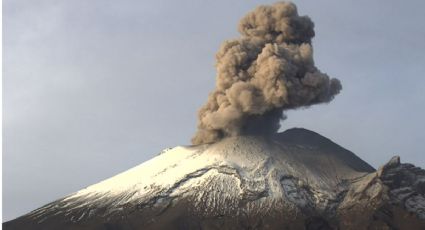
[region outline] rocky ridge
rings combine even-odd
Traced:
[[[425,229],[425,171],[410,164],[402,164],[399,157],[395,157],[382,167],[376,170],[349,151],[339,146],[323,136],[305,129],[290,129],[271,138],[252,136],[244,136],[227,138],[214,144],[196,146],[178,147],[166,150],[154,158],[130,170],[51,203],[17,219],[4,223],[4,229]]]

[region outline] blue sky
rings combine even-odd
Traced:
[[[51,201],[121,172],[154,156],[166,147],[189,144],[196,127],[196,113],[213,87],[215,78],[214,57],[222,41],[237,37],[237,25],[240,18],[256,6],[274,1],[221,0],[211,1],[125,1],[3,0],[3,219],[9,220]],[[402,161],[425,167],[423,144],[425,140],[425,44],[425,1],[364,1],[339,1],[335,0],[295,1],[301,15],[309,15],[315,23],[316,36],[313,41],[316,65],[321,71],[341,80],[344,89],[331,103],[288,112],[288,119],[282,123],[282,130],[293,127],[302,127],[318,132],[353,152],[377,168],[395,155],[400,155]]]

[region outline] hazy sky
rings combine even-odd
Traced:
[[[207,1],[176,1],[40,0],[3,0],[3,219],[9,220],[49,202],[135,166],[154,156],[166,147],[189,144],[196,127],[196,111],[205,101],[209,91],[214,87],[214,57],[222,40],[237,37],[237,25],[240,18],[257,5],[274,1],[221,0]],[[324,72],[341,80],[344,89],[330,104],[289,112],[287,120],[282,123],[282,129],[302,127],[316,131],[355,153],[377,168],[398,153],[403,161],[425,167],[425,120],[425,1],[367,0],[347,1],[335,0],[313,1],[295,1],[301,15],[309,15],[315,23],[316,35],[314,42],[316,66]]]

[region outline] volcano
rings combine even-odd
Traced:
[[[129,170],[46,205],[12,221],[3,224],[3,229],[179,229],[425,229],[425,171],[410,164],[401,164],[399,158],[395,157],[377,171],[354,154],[315,132],[299,128],[294,128],[267,138],[259,136],[241,136],[229,137],[215,143],[193,146],[180,146],[162,151],[159,155]]]

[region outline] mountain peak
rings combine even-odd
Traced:
[[[333,142],[333,141],[315,132],[304,128],[292,128],[280,133],[278,133],[275,137],[276,140],[283,143],[290,144],[300,145],[314,147],[323,150],[324,153],[331,155],[338,158],[346,164],[353,168],[354,170],[359,171],[372,172],[376,170],[373,167],[350,151]]]
[[[363,211],[353,212],[356,208],[366,210],[376,210],[377,207],[364,207],[357,204],[358,199],[361,205],[366,205],[377,197],[391,196],[384,187],[391,184],[393,191],[397,190],[397,175],[408,170],[410,176],[403,183],[411,186],[412,191],[418,190],[413,185],[422,178],[420,169],[413,169],[394,164],[383,168],[379,173],[351,152],[339,146],[328,139],[312,131],[297,128],[288,130],[271,138],[256,136],[241,136],[227,137],[216,143],[193,146],[180,146],[166,150],[150,160],[122,173],[44,206],[22,217],[4,224],[4,229],[197,229],[202,228],[215,229],[219,228],[230,229],[279,229],[286,225],[288,229],[313,229],[316,225],[331,227],[345,226],[346,218]],[[418,212],[423,209],[415,206],[408,210]],[[385,200],[374,200],[375,204],[384,204]],[[420,196],[406,202],[414,202]],[[399,196],[403,197],[404,192],[398,192]]]

